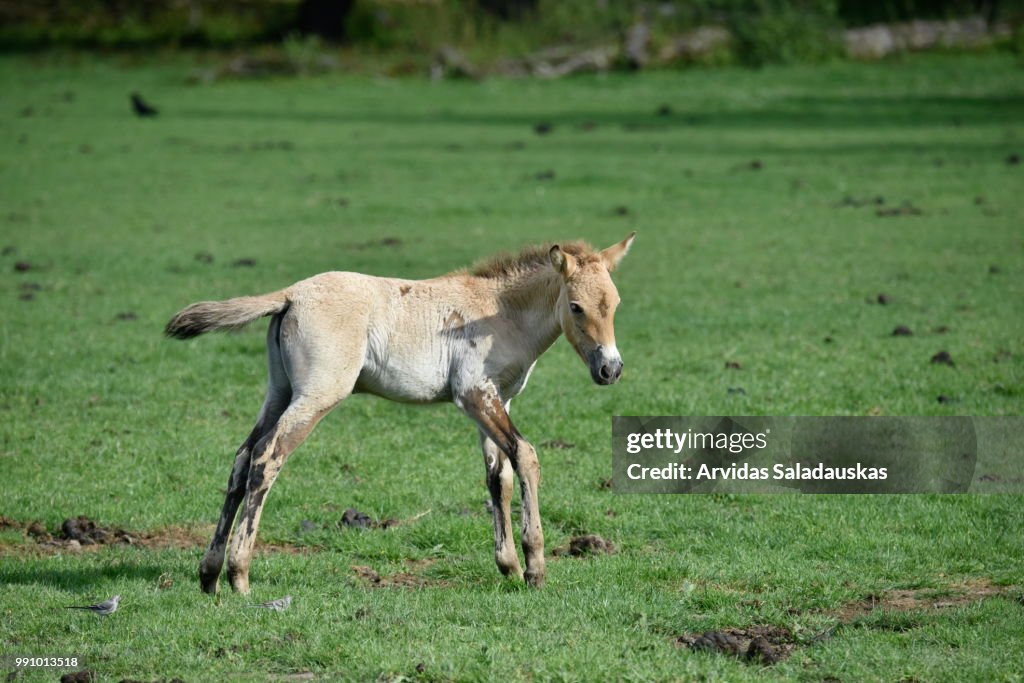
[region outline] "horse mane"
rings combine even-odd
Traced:
[[[514,275],[533,270],[550,264],[549,250],[556,244],[566,253],[571,255],[583,265],[600,259],[600,254],[584,241],[571,241],[527,246],[517,253],[502,252],[477,262],[468,271],[473,276],[492,279]]]

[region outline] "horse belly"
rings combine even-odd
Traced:
[[[440,365],[435,353],[413,353],[397,359],[395,353],[379,354],[370,352],[356,383],[355,391],[379,396],[394,401],[413,403],[427,403],[451,400],[451,391],[447,364]]]

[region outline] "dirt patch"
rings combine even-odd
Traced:
[[[1006,593],[1011,587],[994,585],[988,579],[972,579],[960,585],[937,589],[906,589],[887,591],[880,594],[872,594],[861,600],[845,605],[833,613],[843,624],[852,622],[875,611],[891,611],[906,612],[939,609],[961,606]]]
[[[119,543],[132,544],[135,539],[122,529],[101,527],[85,516],[67,519],[62,523],[60,539],[77,541],[83,546],[99,544],[101,545]]]
[[[796,642],[789,630],[782,627],[758,625],[743,629],[735,628],[716,631],[707,631],[702,634],[687,634],[676,638],[676,644],[693,650],[717,652],[740,658],[753,663],[774,664],[789,656],[796,647]]]
[[[944,350],[941,350],[932,356],[930,360],[931,364],[938,364],[950,366],[956,366],[949,352]]]
[[[129,545],[152,549],[191,549],[205,546],[213,530],[213,525],[197,527],[169,526],[147,531],[131,531],[116,527],[104,527],[84,515],[64,520],[58,533],[53,533],[40,521],[22,521],[0,516],[0,530],[21,530],[26,537],[35,540],[35,544],[8,545],[2,547],[4,552],[69,552],[74,553],[96,551],[106,546]],[[309,548],[281,543],[265,543],[257,542],[256,549],[258,553],[271,553],[275,552],[298,553],[309,552]]]
[[[186,549],[205,545],[212,532],[212,528],[205,532],[195,528],[189,528],[178,526],[170,526],[147,532],[140,533],[136,537],[137,544],[150,548],[169,548]]]
[[[542,448],[565,449],[571,449],[575,448],[575,444],[571,443],[559,438],[556,438],[545,441],[540,444]]]
[[[584,557],[594,555],[613,554],[617,551],[614,544],[595,534],[589,534],[574,537],[570,540],[569,544],[556,549],[552,552],[556,556]]]
[[[84,515],[64,520],[58,535],[50,534],[40,522],[32,522],[26,528],[27,535],[32,536],[43,549],[54,551],[80,552],[84,550],[96,550],[103,546],[116,545],[130,545],[153,549],[173,548],[180,549],[188,549],[204,545],[206,534],[202,534],[196,529],[174,526],[166,527],[151,531],[139,532],[129,531],[116,527],[103,527]]]
[[[881,612],[891,615],[910,618],[922,612],[972,604],[989,597],[1004,595],[1014,590],[1012,586],[997,586],[987,579],[972,579],[963,583],[938,589],[902,589],[875,594],[823,613],[836,619],[837,624],[809,638],[797,640],[787,628],[770,625],[757,625],[744,628],[730,628],[700,633],[687,633],[674,638],[675,645],[693,650],[717,652],[742,659],[749,662],[769,665],[779,662],[792,654],[795,649],[811,645],[829,639],[838,628],[856,622],[870,614]],[[897,631],[909,627],[899,621]],[[891,624],[879,628],[894,628]]]
[[[418,588],[448,585],[443,581],[430,580],[418,573],[410,572],[399,572],[389,575],[382,575],[369,566],[359,565],[352,565],[351,568],[355,575],[370,588]],[[406,565],[411,569],[422,570],[433,564],[434,560],[419,560],[417,561],[406,561]]]

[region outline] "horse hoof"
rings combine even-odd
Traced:
[[[216,595],[218,591],[218,576],[206,577],[201,576],[200,578],[201,588],[204,593]]]
[[[232,589],[236,592],[245,595],[249,594],[250,590],[248,577],[240,574],[230,574],[229,578]]]
[[[502,570],[501,572],[504,577],[515,582],[524,581],[524,574],[522,570],[517,568],[517,569]]]
[[[202,564],[199,569],[199,576],[201,588],[204,593],[211,594],[216,594],[218,591],[219,576],[220,574],[219,567],[214,571],[209,570]]]
[[[527,585],[533,588],[542,588],[546,581],[546,577],[544,573],[540,572],[534,572],[526,571],[525,578]]]

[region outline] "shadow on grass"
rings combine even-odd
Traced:
[[[121,560],[109,564],[86,566],[40,567],[34,562],[25,566],[0,568],[0,584],[45,585],[64,590],[77,591],[94,588],[99,583],[122,580],[156,581],[160,575],[169,570],[168,566],[154,563],[127,561]]]

